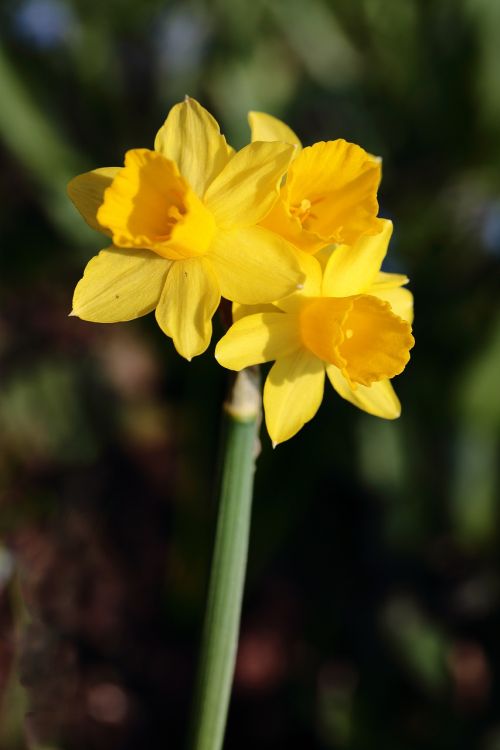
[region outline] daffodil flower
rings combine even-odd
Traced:
[[[124,167],[102,168],[76,177],[68,186],[69,195],[90,226],[110,236],[113,244],[91,259],[75,291],[72,314],[91,322],[113,322],[130,320],[156,310],[156,319],[162,330],[173,339],[177,351],[188,360],[205,351],[210,342],[212,330],[211,320],[222,295],[229,300],[252,304],[268,302],[291,293],[303,279],[295,252],[285,239],[258,225],[276,202],[280,184],[293,156],[294,146],[284,143],[254,142],[236,153],[228,146],[214,118],[193,99],[188,99],[174,106],[156,137],[154,150],[136,149],[127,152]]]
[[[401,406],[389,380],[404,369],[414,342],[411,332],[413,301],[411,293],[402,287],[408,280],[405,276],[379,272],[392,232],[392,223],[384,219],[382,232],[374,236],[363,237],[353,246],[342,245],[333,250],[323,272],[315,257],[307,255],[308,271],[303,290],[264,308],[236,306],[234,312],[235,322],[216,347],[215,355],[220,364],[229,369],[240,370],[248,366],[275,360],[264,386],[264,405],[267,429],[275,445],[294,436],[315,414],[323,398],[325,373],[339,395],[370,414],[389,419],[398,418]]]
[[[357,145],[341,139],[316,143],[312,146],[301,149],[300,141],[296,135],[285,123],[265,113],[249,112],[249,120],[253,141],[279,141],[296,146],[295,156],[280,191],[280,198],[260,224],[287,239],[300,249],[313,254],[330,244],[352,244],[363,236],[374,235],[382,230],[382,220],[377,217],[378,211],[377,192],[381,177],[381,160],[373,156]]]

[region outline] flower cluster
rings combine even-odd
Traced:
[[[237,153],[228,145],[215,120],[193,98],[174,106],[156,137],[154,150],[136,149],[126,152],[124,166],[97,169],[74,178],[67,188],[71,199],[90,226],[110,236],[111,244],[89,262],[75,290],[72,314],[92,322],[128,321],[155,310],[157,323],[187,360],[207,350],[212,334],[212,319],[222,296],[233,303],[233,324],[216,346],[215,357],[222,366],[235,370],[274,360],[264,387],[264,404],[267,427],[274,445],[293,436],[313,417],[322,401],[325,373],[339,395],[371,414],[391,419],[400,415],[400,405],[389,380],[405,368],[413,342],[411,331],[413,303],[411,292],[401,287],[409,280],[404,276],[379,271],[392,233],[392,223],[378,217],[377,191],[381,175],[380,161],[356,145],[340,139],[303,148],[295,133],[278,119],[256,111],[249,115],[253,141]]]

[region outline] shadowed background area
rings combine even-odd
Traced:
[[[173,1],[24,0],[0,4],[0,193],[1,268],[0,283],[0,750],[134,750],[139,747],[182,747],[194,672],[213,528],[218,431],[226,377],[209,352],[187,364],[149,317],[127,324],[103,326],[68,318],[73,290],[88,259],[107,243],[83,223],[65,195],[69,178],[93,167],[121,164],[126,148],[149,147],[170,106],[189,92],[215,114],[230,142],[238,148],[248,142],[247,110],[263,110],[284,118],[306,143],[343,137],[384,158],[380,215],[394,220],[395,230],[385,270],[408,273],[416,300],[415,347],[408,370],[394,382],[404,408],[398,422],[383,422],[358,411],[328,390],[318,417],[296,437],[273,452],[265,433],[258,465],[249,569],[234,692],[225,747],[302,750],[447,750],[499,750],[500,604],[498,497],[500,330],[500,4],[495,0],[255,0]]]

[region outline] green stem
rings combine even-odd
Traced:
[[[225,407],[226,417],[226,433],[216,533],[209,586],[191,725],[189,750],[220,750],[223,743],[237,649],[247,559],[258,430],[261,416],[261,401],[258,370],[249,368],[238,374]]]

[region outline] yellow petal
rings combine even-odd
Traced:
[[[319,263],[323,272],[333,252],[337,249],[338,245],[332,244],[334,245],[328,245],[324,247],[313,255]]]
[[[408,283],[410,279],[406,276],[407,275],[383,272],[379,272],[372,283],[370,290],[376,291],[380,291],[383,289],[397,288]]]
[[[340,396],[364,411],[370,414],[387,419],[395,419],[399,417],[401,412],[401,408],[400,403],[389,380],[385,379],[373,383],[368,387],[361,385],[357,385],[354,391],[339,369],[333,365],[329,365],[326,369],[327,374],[333,387]]]
[[[182,176],[186,179],[198,196],[202,197],[210,183],[225,167],[234,152],[220,132],[219,126],[215,119],[194,99],[187,97],[185,101],[172,107],[164,124],[159,130],[155,140],[155,150],[176,163]]]
[[[220,296],[217,280],[209,263],[202,259],[195,258],[173,263],[167,278],[160,300],[156,309],[156,318],[159,325],[166,335],[172,338],[176,349],[182,356],[189,360],[205,351],[209,345],[212,333],[211,319],[219,304]]]
[[[319,296],[321,292],[322,274],[321,267],[315,256],[310,255],[295,248],[296,256],[301,270],[305,277],[298,290],[291,295],[282,299],[276,301],[276,306],[280,309],[289,312],[297,311],[302,307],[303,298]]]
[[[287,144],[258,142],[250,144],[234,155],[222,172],[217,176],[208,189],[203,200],[214,215],[219,226],[225,228],[254,226],[270,211],[277,199],[281,180],[289,165],[295,148]]]
[[[120,167],[108,167],[96,169],[80,175],[71,180],[67,187],[68,194],[73,203],[85,220],[92,228],[110,235],[110,231],[97,221],[97,212],[104,199],[104,192],[111,184],[114,178],[120,170]]]
[[[263,398],[266,425],[270,436],[274,444],[280,443],[294,436],[302,427],[305,423],[313,418],[319,407],[323,398],[325,367],[323,363],[304,349],[300,349],[295,353],[278,360],[271,369],[265,383]]]
[[[248,228],[217,232],[213,244],[205,257],[210,260],[218,279],[222,295],[229,300],[251,305],[270,302],[287,296],[303,282],[304,278],[294,250],[285,240],[260,227]]]
[[[84,320],[103,323],[107,323],[131,320],[151,312],[158,302],[171,261],[161,258],[148,250],[123,250],[119,248],[109,247],[90,260],[86,267],[83,278],[78,283],[74,293],[72,314]]]
[[[232,303],[232,317],[233,323],[249,315],[266,312],[275,313],[280,312],[280,309],[276,306],[270,303],[266,303],[254,305],[246,305],[235,302]]]
[[[392,221],[387,220],[381,220],[382,230],[379,234],[361,237],[353,246],[344,245],[337,247],[331,255],[324,270],[322,291],[325,296],[334,297],[343,297],[366,292],[370,288],[377,276],[383,260],[386,254],[393,229]]]
[[[408,289],[400,288],[389,288],[378,291],[373,291],[377,286],[372,286],[370,292],[370,296],[374,296],[389,303],[393,312],[401,318],[411,324],[413,321],[413,295]]]
[[[297,155],[302,146],[300,140],[292,129],[279,119],[271,115],[262,112],[250,111],[248,115],[248,119],[251,130],[251,142],[260,141],[270,142],[275,141],[279,141],[297,146],[296,155]]]
[[[377,216],[378,211],[377,192],[381,174],[380,164],[376,162],[360,146],[340,140],[320,142],[304,149],[293,162],[288,173],[284,194],[291,213],[300,219],[306,238],[309,233],[325,244],[354,244],[361,236],[375,234],[382,230],[382,226]]]
[[[208,249],[215,231],[215,220],[200,199],[179,173],[176,164],[158,153],[147,149],[128,150],[125,159],[125,164],[106,191],[104,201],[98,211],[98,221],[112,231],[114,244],[121,247],[137,247],[150,249],[164,257],[175,260],[202,255]]]
[[[234,370],[240,370],[246,367],[277,359],[290,354],[302,346],[298,329],[298,317],[279,312],[267,312],[254,314],[243,318],[233,324],[229,330],[217,344],[215,352],[215,357],[221,366]]]

